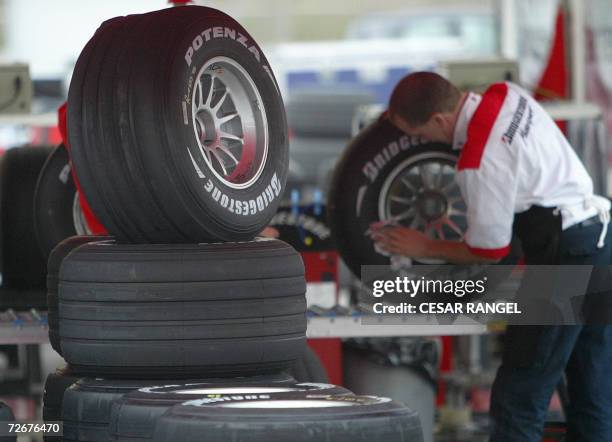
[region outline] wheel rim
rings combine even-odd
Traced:
[[[415,156],[404,161],[398,165],[386,179],[381,190],[378,207],[380,220],[389,221],[407,227],[420,230],[433,239],[454,240],[462,240],[467,229],[466,212],[467,208],[454,178],[455,173],[456,157],[450,154],[434,152]],[[426,259],[418,259],[422,262],[438,264],[445,261]]]
[[[248,188],[259,178],[264,168],[268,153],[268,134],[267,117],[262,99],[251,77],[238,63],[227,57],[214,57],[201,68],[196,77],[192,95],[192,121],[200,154],[214,175],[226,185],[235,189]]]
[[[75,231],[77,235],[91,235],[91,231],[88,225],[82,210],[80,202],[79,192],[75,192],[72,207],[72,211],[73,223]]]

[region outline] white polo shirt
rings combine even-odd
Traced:
[[[494,259],[502,258],[509,252],[514,215],[527,210],[534,205],[560,208],[563,230],[599,213],[602,220],[609,214],[610,203],[607,199],[593,195],[593,182],[573,149],[555,123],[542,107],[524,90],[512,83],[498,83],[490,86],[482,96],[470,92],[462,105],[454,132],[453,148],[462,150],[457,165],[456,179],[467,205],[467,230],[465,240],[472,253]]]

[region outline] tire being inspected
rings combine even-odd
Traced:
[[[279,89],[265,56],[251,36],[232,18],[212,8],[189,6],[112,19],[101,26],[83,50],[77,62],[71,82],[68,103],[68,132],[75,169],[85,197],[104,226],[118,239],[129,242],[171,243],[250,240],[265,227],[276,211],[286,181],[288,158],[286,117]]]
[[[389,222],[423,230],[434,238],[449,239],[460,239],[466,230],[465,214],[466,208],[458,188],[454,181],[454,169],[458,155],[448,145],[426,142],[407,136],[393,126],[386,118],[382,117],[362,131],[349,145],[336,167],[329,198],[328,207],[330,226],[342,257],[354,274],[361,275],[361,265],[388,265],[391,261],[390,255],[377,249],[368,233],[372,222]]]
[[[499,262],[505,266],[485,265],[451,265],[441,260],[417,258],[410,259],[383,251],[376,244],[369,233],[372,224],[398,225],[420,230],[433,239],[458,241],[463,240],[467,227],[467,206],[455,181],[456,165],[459,151],[454,151],[448,144],[426,141],[408,136],[393,126],[383,113],[379,119],[367,127],[350,143],[335,169],[328,202],[328,220],[341,257],[354,274],[362,277],[361,266],[391,266],[387,278],[399,271],[412,271],[416,278],[428,274],[428,278],[443,280],[487,278],[487,287],[490,291],[507,278],[521,253],[514,240],[511,253]],[[436,264],[440,266],[433,272],[417,267],[423,264]]]

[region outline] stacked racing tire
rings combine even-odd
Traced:
[[[50,253],[48,285],[52,343],[68,364],[68,370],[47,379],[46,411],[55,417],[60,403],[65,441],[102,441],[165,440],[200,441],[205,433],[210,441],[353,440],[361,432],[369,440],[422,441],[418,417],[404,406],[387,399],[354,396],[345,389],[328,384],[300,383],[285,373],[306,355],[305,280],[301,256],[283,241],[256,237],[276,213],[287,175],[288,155],[286,119],[280,91],[264,54],[245,29],[225,13],[206,7],[185,6],[106,20],[84,48],[76,64],[69,92],[67,116],[69,149],[81,193],[110,236],[103,238],[78,236],[62,242]]]

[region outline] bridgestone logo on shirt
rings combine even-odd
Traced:
[[[503,135],[504,140],[509,144],[511,144],[518,129],[521,121],[523,118],[524,114],[527,104],[527,100],[521,96],[516,110],[509,126],[505,133]]]
[[[188,67],[191,66],[193,56],[203,45],[204,43],[217,38],[228,38],[233,40],[244,46],[247,50],[251,52],[258,62],[261,62],[261,56],[258,48],[253,42],[249,41],[248,37],[232,28],[224,27],[212,27],[203,31],[194,38],[190,46],[187,50],[184,57]]]

